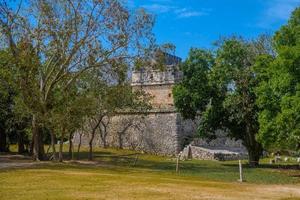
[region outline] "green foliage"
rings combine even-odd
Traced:
[[[10,85],[8,81],[9,73],[8,68],[9,58],[8,53],[4,51],[0,51],[0,152],[4,151],[8,151],[8,133],[9,128],[8,123],[11,117],[11,104],[12,106],[11,92]]]
[[[42,130],[51,133],[52,144],[54,143],[53,130],[56,135],[65,135],[61,132],[67,131],[73,132],[87,116],[92,116],[99,107],[102,113],[116,108],[107,100],[111,92],[111,86],[120,85],[127,81],[128,70],[134,58],[146,57],[151,48],[154,41],[152,30],[154,21],[153,16],[142,10],[129,10],[121,1],[95,1],[91,0],[83,1],[79,0],[65,1],[40,1],[36,0],[30,1],[25,4],[21,1],[13,2],[4,0],[0,2],[0,39],[11,56],[11,60],[14,72],[12,77],[16,87],[17,95],[16,100],[18,104],[15,108],[18,114],[23,114],[32,119],[32,133],[34,140],[34,157],[43,157]],[[102,81],[101,85],[97,84],[98,88],[92,91],[90,86],[95,84],[91,82],[87,83],[87,87],[81,87],[82,82],[87,81],[84,76],[88,76],[94,69],[98,76],[90,76],[93,82],[97,78]],[[92,92],[98,93],[93,97]],[[22,13],[18,10],[22,7]],[[119,92],[118,89],[112,92]]]
[[[7,115],[7,110],[9,107],[9,95],[10,85],[8,81],[9,76],[8,65],[8,61],[9,57],[5,51],[0,51],[0,123],[3,124],[6,119]],[[0,126],[4,126],[2,125],[0,125]]]
[[[209,103],[211,90],[208,79],[208,74],[214,64],[214,59],[212,53],[204,50],[196,49],[191,49],[188,59],[183,63],[180,68],[184,75],[183,79],[181,84],[176,85],[173,90],[175,104],[178,110],[182,113],[183,117],[188,118],[195,119],[198,110],[202,110],[205,109],[207,104]]]
[[[241,139],[248,150],[250,162],[257,162],[262,151],[261,145],[255,139],[259,127],[257,118],[258,108],[255,103],[256,97],[254,90],[257,84],[257,79],[253,72],[252,66],[259,51],[255,46],[253,42],[247,42],[239,38],[229,38],[220,42],[217,51],[213,53],[203,50],[192,49],[187,60],[181,66],[184,76],[183,81],[176,86],[173,91],[175,101],[175,105],[185,118],[194,119],[199,114],[201,118],[198,131],[201,136],[211,137],[215,137],[216,130],[220,129],[228,132],[229,136],[236,139]]]
[[[5,150],[6,152],[9,148],[9,145],[19,142],[20,146],[19,153],[23,153],[25,151],[24,144],[28,144],[28,135],[25,130],[28,126],[28,120],[19,115],[18,110],[17,98],[18,94],[17,85],[15,82],[15,76],[17,73],[15,63],[13,62],[12,55],[6,50],[0,50],[0,137],[0,143],[1,143],[0,147],[1,151]],[[24,111],[21,112],[25,113]]]
[[[256,90],[257,96],[258,94],[257,104],[261,109],[259,116],[260,129],[259,134],[259,140],[263,143],[265,147],[273,149],[290,149],[299,150],[300,146],[300,67],[300,8],[297,8],[293,13],[288,23],[277,32],[274,37],[274,41],[277,53],[275,58],[266,55],[259,58],[256,64],[255,69],[260,79],[260,83]]]

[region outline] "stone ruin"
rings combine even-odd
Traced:
[[[202,139],[200,138],[196,138],[187,146],[179,153],[180,159],[184,160],[188,159],[211,160],[220,160],[218,161],[233,160],[244,159],[248,158],[247,150],[246,149],[242,144],[241,140],[235,141],[235,140],[228,137],[227,137],[226,133],[219,131],[217,133],[217,138],[213,140]]]
[[[121,112],[110,119],[107,128],[107,135],[96,134],[94,141],[94,145],[104,146],[105,143],[108,147],[126,148],[154,154],[165,155],[170,155],[174,156],[181,152],[182,157],[198,159],[207,159],[226,160],[234,157],[229,155],[233,152],[237,153],[236,149],[232,151],[223,148],[227,145],[219,146],[220,142],[215,141],[216,145],[212,140],[210,143],[205,143],[205,140],[194,139],[197,127],[197,122],[190,120],[184,120],[176,110],[174,106],[172,91],[173,86],[182,79],[182,73],[177,66],[182,60],[175,56],[167,54],[166,59],[166,66],[164,71],[143,68],[132,73],[131,85],[133,90],[142,90],[153,96],[151,103],[153,108],[145,113],[139,112]],[[74,144],[77,144],[81,141],[82,146],[87,146],[90,136],[89,131],[76,133],[73,139]],[[227,142],[221,141],[222,144],[230,144]],[[241,147],[240,152],[243,152]]]

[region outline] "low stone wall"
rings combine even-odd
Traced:
[[[203,138],[195,138],[191,143],[192,146],[197,146],[206,148],[211,149],[221,149],[219,150],[226,149],[232,151],[238,151],[242,153],[247,151],[243,144],[241,140],[236,140],[228,137],[226,133],[220,130],[216,131],[216,139],[210,140]]]
[[[107,130],[107,135],[104,140],[109,147],[125,148],[142,151],[153,154],[166,155],[176,155],[188,144],[189,144],[194,133],[196,127],[192,121],[188,120],[183,120],[179,114],[175,112],[168,112],[157,111],[153,112],[150,112],[146,114],[132,113],[128,113],[120,114],[111,118]],[[87,128],[82,135],[81,142],[83,146],[88,146],[91,131]],[[101,146],[105,144],[102,136],[101,138],[101,133],[98,131],[95,136],[94,145]],[[78,144],[80,139],[80,133],[76,133],[73,139],[74,144]]]
[[[94,146],[104,146],[105,143],[107,147],[124,148],[141,151],[148,153],[162,155],[168,155],[175,156],[182,150],[182,158],[189,158],[205,160],[232,160],[244,158],[246,150],[240,141],[236,141],[227,137],[225,133],[219,131],[217,139],[209,141],[204,139],[194,139],[195,134],[197,127],[195,121],[183,119],[180,114],[172,110],[153,110],[147,113],[122,113],[109,119],[104,119],[104,121],[107,125],[107,135],[103,135],[99,129],[97,130],[94,141]],[[91,128],[86,126],[84,133],[79,132],[74,135],[73,142],[74,144],[78,144],[81,136],[81,142],[82,146],[88,146],[90,138]],[[187,146],[189,144],[189,148],[183,148]]]
[[[246,153],[230,151],[225,149],[222,150],[210,149],[202,147],[194,146],[190,145],[184,148],[184,149],[180,154],[180,158],[184,160],[187,159],[209,160],[220,160],[218,161],[232,160],[245,159],[247,158],[247,154]]]

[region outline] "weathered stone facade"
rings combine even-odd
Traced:
[[[134,71],[132,75],[132,83],[131,83],[133,90],[142,90],[154,97],[151,101],[152,106],[156,109],[158,108],[174,110],[174,104],[173,100],[172,89],[175,83],[181,80],[182,76],[182,72],[177,69],[179,68],[175,65],[166,66],[165,71],[156,70],[142,69],[138,71]]]
[[[180,158],[184,160],[185,159],[190,159],[211,160],[221,160],[219,161],[230,160],[243,159],[247,158],[247,150],[243,145],[241,140],[236,141],[236,140],[229,138],[225,132],[219,130],[216,133],[217,136],[216,139],[210,140],[203,138],[194,138],[193,141],[180,152]]]
[[[180,157],[182,160],[189,159],[209,160],[217,160],[221,161],[230,160],[244,159],[247,158],[247,153],[239,151],[231,151],[227,149],[216,149],[206,148],[199,146],[188,145],[188,146],[184,148],[184,150],[180,153]]]
[[[128,113],[120,114],[112,118],[108,128],[108,134],[105,141],[101,138],[101,134],[97,134],[94,140],[94,144],[104,146],[104,141],[111,147],[122,148],[126,148],[143,151],[148,153],[164,155],[175,155],[180,152],[189,141],[194,133],[193,122],[189,120],[182,120],[179,114],[174,111],[153,110],[153,111],[144,114],[134,113]],[[82,138],[82,145],[88,145],[90,134],[84,134]],[[74,139],[77,144],[80,136],[77,133]]]

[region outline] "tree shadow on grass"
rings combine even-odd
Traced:
[[[75,159],[79,158],[79,160],[82,159],[87,159],[89,155],[89,152],[78,152],[80,153],[74,152],[73,154]],[[112,155],[116,155],[116,153],[105,151],[96,151],[98,152],[93,152],[93,157],[105,156]],[[64,152],[63,154],[65,158],[70,159],[72,158],[70,158],[68,153]]]
[[[262,163],[264,164],[259,164],[258,166],[254,167],[252,167],[248,164],[243,164],[243,168],[247,168],[254,169],[254,168],[261,169],[272,169],[289,170],[300,170],[300,165],[296,164],[268,164]],[[223,164],[226,166],[238,166],[235,164]]]
[[[121,154],[118,152],[99,151],[94,153],[96,159],[92,162],[86,160],[68,161],[62,163],[56,162],[41,162],[41,164],[24,167],[21,170],[31,169],[38,169],[57,170],[63,173],[67,170],[75,171],[75,173],[99,173],[100,174],[104,172],[115,174],[124,174],[146,173],[144,172],[163,175],[175,175],[176,163],[176,159],[161,157],[157,157],[149,155],[131,154]],[[187,177],[195,179],[204,180],[215,181],[236,182],[239,177],[238,164],[225,162],[211,161],[197,161],[193,160],[191,161],[180,161],[179,166],[179,172],[178,177]],[[244,164],[244,170],[246,181],[249,183],[264,183],[271,184],[300,182],[299,173],[280,173],[269,170],[259,170],[267,168],[271,166],[263,164],[260,168],[251,168]],[[82,156],[87,155],[87,153],[83,151]],[[139,155],[137,161],[135,155]],[[20,169],[8,169],[11,170],[20,170]]]

